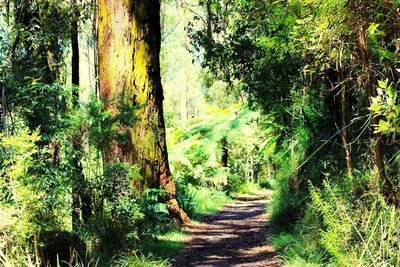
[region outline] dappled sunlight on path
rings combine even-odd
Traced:
[[[241,200],[226,206],[223,210],[218,213],[205,217],[203,222],[188,227],[187,230],[189,237],[183,249],[173,263],[173,266],[261,266],[280,266],[280,261],[273,249],[268,241],[268,235],[270,231],[265,211],[267,200],[242,201]]]

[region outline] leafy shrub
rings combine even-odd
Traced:
[[[178,199],[181,204],[183,208],[191,218],[198,218],[202,215],[218,210],[220,207],[229,202],[229,199],[224,192],[215,189],[196,186],[189,184],[183,184],[179,181],[177,181]]]
[[[237,175],[235,174],[229,174],[227,178],[227,183],[224,187],[224,190],[229,194],[240,191],[240,190],[245,182],[244,180]]]
[[[1,172],[5,175],[0,184],[0,190],[5,193],[2,197],[0,207],[3,212],[10,218],[19,218],[16,220],[4,221],[0,228],[2,231],[1,237],[6,245],[3,249],[8,252],[8,257],[15,258],[21,257],[18,253],[27,251],[31,253],[35,250],[36,257],[38,257],[41,233],[52,231],[59,231],[67,228],[68,224],[64,219],[70,213],[68,196],[69,190],[69,184],[66,178],[69,175],[68,168],[62,168],[53,153],[47,148],[39,148],[36,144],[40,139],[38,132],[31,132],[28,130],[24,130],[17,135],[9,136],[1,135],[1,149],[4,153],[0,159],[1,167]]]
[[[170,221],[168,205],[162,202],[163,197],[165,197],[165,193],[163,190],[154,188],[152,189],[145,189],[142,194],[140,201],[141,206],[141,210],[144,215],[144,219],[142,224],[140,228],[140,234],[145,237],[149,237],[153,238],[161,232],[166,230],[168,222]]]
[[[212,129],[210,126],[204,125],[197,125],[199,126],[195,126],[194,128],[187,132],[183,134],[182,135],[179,140],[180,141],[182,141],[191,137],[198,134],[199,135],[204,136],[209,133]]]
[[[189,161],[194,165],[198,165],[206,163],[209,158],[209,157],[206,146],[204,144],[200,144],[194,143],[189,148],[185,150],[185,154]]]

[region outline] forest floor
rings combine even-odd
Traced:
[[[281,266],[282,262],[277,256],[268,239],[271,234],[271,229],[266,214],[266,207],[269,203],[264,196],[248,196],[239,198],[235,203],[225,206],[220,212],[205,216],[200,223],[194,223],[185,229],[188,237],[183,248],[173,262],[172,266],[178,267],[193,266]]]

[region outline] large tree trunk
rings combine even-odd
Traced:
[[[111,163],[118,159],[125,162],[132,162],[140,165],[145,187],[160,187],[165,190],[168,195],[166,201],[170,208],[170,212],[183,222],[190,222],[189,218],[179,207],[176,196],[176,189],[171,175],[168,161],[162,101],[163,101],[163,94],[160,75],[160,66],[159,57],[161,41],[160,18],[160,0],[129,0],[123,1],[99,0],[99,31],[98,35],[99,67],[99,84],[100,98],[105,101],[106,108],[114,114],[118,112],[117,105],[118,98],[124,97],[123,102],[133,104],[138,122],[133,126],[128,128],[129,138],[126,142],[115,142],[106,147],[104,153],[104,159],[106,163]]]

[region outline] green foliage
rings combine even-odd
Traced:
[[[167,204],[161,202],[166,193],[160,189],[145,189],[143,193],[141,203],[142,211],[144,215],[144,220],[139,233],[145,237],[150,237],[152,238],[166,230],[168,224],[170,219],[169,215],[168,206]]]
[[[33,82],[25,87],[20,87],[16,92],[12,92],[8,99],[8,103],[12,113],[14,108],[19,112],[25,115],[30,129],[34,129],[39,128],[41,135],[43,141],[48,142],[57,132],[61,128],[67,127],[65,119],[67,115],[69,102],[72,93],[70,89],[55,83],[52,84],[38,83]]]
[[[40,139],[38,132],[31,132],[25,129],[17,135],[13,136],[9,136],[1,135],[1,150],[3,151],[1,159],[1,173],[6,177],[2,181],[0,188],[2,192],[1,207],[2,213],[7,216],[0,226],[2,230],[2,243],[7,244],[3,249],[10,253],[7,257],[15,258],[20,256],[25,257],[24,254],[17,255],[25,250],[32,251],[30,246],[25,243],[34,236],[39,236],[41,232],[66,229],[69,224],[65,219],[69,211],[69,197],[68,180],[64,179],[70,174],[67,167],[62,165],[58,168],[54,166],[54,158],[48,149],[39,148],[36,144]]]
[[[374,132],[382,144],[385,175],[397,186],[399,166],[398,140],[400,111],[398,101],[399,79],[399,1],[329,1],[315,0],[271,1],[208,1],[166,2],[163,8],[164,16],[162,33],[163,43],[161,57],[162,78],[166,93],[165,110],[171,163],[181,205],[194,218],[217,210],[229,201],[229,195],[259,192],[258,184],[275,189],[270,211],[276,232],[273,243],[283,254],[289,266],[302,266],[319,264],[337,266],[399,266],[398,211],[382,198],[373,164],[379,154],[367,131],[370,117],[377,118]],[[126,129],[136,123],[135,108],[123,94],[114,99],[117,109],[111,113],[96,96],[87,103],[80,103],[74,98],[75,90],[64,86],[67,76],[66,65],[72,19],[79,13],[79,20],[90,18],[93,11],[89,6],[56,0],[12,0],[0,6],[0,105],[1,109],[0,166],[0,263],[6,266],[35,266],[34,245],[38,245],[41,253],[56,243],[81,249],[88,255],[78,266],[98,261],[98,266],[164,266],[181,245],[181,240],[160,239],[166,229],[173,228],[166,205],[162,203],[165,193],[158,189],[141,190],[142,179],[139,166],[118,162],[107,164],[102,151],[115,142],[122,145],[119,149],[131,148],[131,135]],[[70,221],[72,210],[80,216],[73,226]],[[345,174],[351,157],[354,173]],[[199,58],[192,61],[187,47]],[[165,256],[150,253],[158,250]]]
[[[399,24],[398,17],[392,12],[399,7],[399,2],[365,1],[317,1],[277,1],[268,3],[257,1],[230,1],[222,3],[215,1],[200,1],[206,15],[197,17],[200,23],[190,25],[189,33],[192,41],[192,50],[199,54],[203,66],[207,67],[211,74],[232,86],[248,93],[248,99],[262,107],[274,123],[271,138],[273,144],[263,151],[263,157],[273,175],[274,198],[271,207],[272,221],[278,231],[282,231],[282,247],[289,263],[301,265],[308,263],[351,265],[397,265],[393,262],[381,261],[382,256],[371,248],[372,240],[379,240],[378,236],[365,235],[358,225],[366,217],[350,208],[372,204],[370,200],[358,198],[363,194],[369,194],[367,188],[376,190],[376,176],[371,177],[374,155],[382,155],[385,167],[385,175],[397,185],[398,161],[398,101],[397,96],[399,88],[398,55],[398,31],[393,31],[391,26]],[[382,144],[382,151],[370,152],[376,141],[372,142],[367,130],[370,116],[377,118],[374,132]],[[327,192],[326,179],[331,179],[333,191]],[[236,177],[232,176],[228,178],[236,189]],[[308,180],[316,187],[308,191]],[[349,167],[349,177],[342,174]],[[394,185],[390,190],[395,195],[397,190]],[[377,233],[368,225],[366,231]],[[386,236],[381,230],[380,237]],[[311,220],[313,215],[319,220]],[[386,256],[392,252],[383,252]]]
[[[295,24],[295,14],[296,8],[277,1],[267,5],[261,2],[249,1],[244,5],[240,2],[230,2],[225,4],[222,9],[217,8],[208,1],[201,1],[202,6],[210,5],[208,20],[204,20],[204,24],[200,26],[195,23],[189,24],[189,35],[192,41],[193,52],[201,55],[203,67],[208,67],[216,77],[228,83],[230,90],[234,89],[249,93],[251,101],[255,101],[267,109],[277,99],[285,99],[289,92],[290,84],[290,77],[298,73],[300,53],[295,50],[290,39],[290,33]],[[251,15],[261,11],[268,16]],[[200,21],[202,17],[198,16],[194,18]],[[285,16],[280,15],[285,12]]]
[[[274,238],[272,242],[274,248],[279,249],[283,248],[295,241],[295,239],[292,235],[288,234],[280,234],[280,235]]]
[[[157,260],[152,257],[152,255],[147,255],[147,256],[135,252],[131,252],[133,253],[123,255],[118,259],[115,266],[122,267],[160,267],[169,266],[166,260]]]
[[[194,219],[199,219],[202,215],[218,211],[219,209],[230,201],[225,192],[214,189],[193,186],[192,184],[182,185],[178,179],[177,184],[179,193],[178,198],[185,211]]]
[[[227,183],[224,187],[225,190],[230,194],[234,192],[238,192],[240,191],[244,184],[243,179],[237,175],[235,174],[229,174],[227,178]]]
[[[175,148],[171,151],[171,161],[177,178],[197,186],[210,186],[219,190],[223,187],[228,193],[237,189],[246,181],[246,169],[248,158],[254,157],[253,166],[251,167],[258,171],[258,177],[263,177],[262,175],[266,170],[261,166],[263,162],[270,160],[272,148],[276,140],[270,130],[264,131],[257,125],[265,119],[255,111],[250,110],[246,107],[240,108],[237,104],[223,110],[217,109],[211,109],[208,115],[200,117],[196,123],[189,127],[187,131],[182,133],[180,129],[175,133],[175,137],[179,131],[180,138],[174,138],[175,142],[168,145]],[[222,167],[221,156],[222,158],[222,140],[226,139],[226,147],[228,151],[228,167]]]
[[[79,109],[71,118],[75,128],[82,128],[87,129],[89,136],[89,143],[100,150],[110,143],[110,140],[117,140],[122,143],[127,143],[129,138],[126,127],[134,125],[136,121],[136,117],[134,113],[136,109],[134,108],[132,103],[128,103],[125,99],[124,94],[120,94],[115,100],[117,103],[117,113],[113,114],[104,107],[104,102],[98,100],[96,96],[92,95],[89,102],[79,107]]]
[[[109,164],[102,161],[102,150],[114,140],[122,141],[127,140],[126,129],[135,122],[134,109],[129,103],[119,102],[118,111],[114,115],[104,110],[104,105],[101,101],[93,100],[91,102],[81,105],[69,119],[72,126],[71,132],[74,138],[85,136],[92,153],[85,153],[81,154],[85,180],[81,185],[85,188],[81,192],[82,196],[89,196],[92,213],[78,229],[80,234],[89,246],[91,257],[98,258],[100,265],[112,265],[111,259],[114,255],[131,249],[132,245],[136,247],[144,240],[153,239],[167,228],[170,218],[167,205],[162,202],[165,195],[161,189],[151,189],[141,190],[142,177],[140,173],[140,167],[134,164],[123,163],[119,161]],[[138,265],[141,262],[150,261],[150,258],[137,256]],[[124,258],[127,262],[135,261],[133,254]],[[81,213],[82,219],[85,214]]]
[[[154,239],[148,239],[141,243],[140,250],[145,254],[149,254],[154,256],[152,257],[162,260],[168,260],[172,259],[177,256],[181,248],[183,247],[186,235],[181,229],[174,229],[173,227],[165,233],[160,234]]]
[[[194,118],[186,130],[178,129],[168,134],[169,142],[171,163],[178,191],[178,199],[185,211],[193,218],[198,218],[203,214],[214,212],[229,201],[228,195],[246,193],[253,194],[261,191],[256,182],[267,182],[264,175],[268,172],[264,167],[266,162],[271,161],[276,140],[269,126],[266,131],[261,128],[261,123],[266,123],[270,120],[262,116],[256,111],[252,110],[245,106],[234,105],[223,109],[209,107],[207,114]],[[222,167],[222,156],[223,146],[227,149],[228,157],[228,167]],[[247,177],[247,172],[252,170],[257,171],[253,183],[246,183],[252,177]],[[249,160],[250,156],[254,158],[253,166]]]
[[[18,252],[15,254],[20,255],[18,259],[13,259],[13,256],[8,255],[4,253],[3,249],[1,249],[0,250],[0,263],[5,267],[13,267],[19,265],[17,266],[26,267],[39,267],[40,265],[35,263],[34,259],[32,259],[30,255],[24,255],[24,252]],[[0,244],[2,248],[3,248],[5,244]]]
[[[382,198],[368,192],[365,194],[370,194],[365,201],[356,201],[357,209],[350,209],[350,205],[345,202],[350,199],[340,191],[334,188],[326,181],[322,192],[311,186],[311,194],[314,206],[321,214],[326,228],[321,234],[321,243],[333,257],[334,261],[341,265],[356,265],[365,266],[369,265],[380,266],[395,266],[399,263],[398,240],[398,213],[395,208],[385,204]]]
[[[374,125],[375,129],[375,133],[382,133],[391,136],[392,141],[396,139],[396,135],[399,131],[400,123],[399,116],[400,118],[400,107],[397,100],[397,91],[394,84],[389,85],[385,82],[380,80],[378,82],[377,96],[372,99],[371,107],[370,108],[374,116],[378,116],[381,118],[378,125]]]
[[[237,191],[240,194],[245,194],[252,195],[263,194],[269,191],[265,191],[266,188],[262,188],[259,184],[252,182],[247,182],[243,184],[241,184],[241,185]]]
[[[353,239],[352,232],[352,227],[351,222],[347,221],[345,216],[347,211],[341,211],[336,202],[335,196],[330,194],[323,200],[320,193],[315,190],[315,188],[311,186],[311,196],[313,204],[316,206],[321,213],[323,217],[324,223],[328,229],[322,234],[321,242],[334,257],[338,259],[339,264],[343,264],[347,261],[352,262],[344,252],[349,245],[350,239]],[[331,193],[331,189],[325,182],[325,187]]]
[[[139,244],[141,240],[154,238],[166,229],[170,219],[167,205],[162,203],[164,193],[157,189],[149,189],[142,192],[137,188],[142,181],[139,166],[118,162],[110,165],[103,163],[101,150],[112,140],[122,138],[124,126],[133,124],[135,120],[132,109],[121,104],[121,111],[113,115],[104,111],[104,103],[95,100],[85,104],[81,104],[74,110],[65,110],[63,117],[59,116],[60,112],[53,110],[57,120],[48,120],[48,126],[58,128],[52,134],[52,138],[47,140],[50,144],[44,146],[38,131],[31,133],[28,129],[21,130],[10,136],[1,134],[1,165],[0,172],[7,179],[2,179],[0,186],[1,194],[0,210],[4,217],[0,226],[2,230],[2,252],[8,257],[3,261],[18,264],[26,264],[27,258],[32,258],[33,250],[32,240],[34,235],[38,236],[39,248],[47,256],[43,260],[49,261],[55,264],[55,255],[47,253],[59,253],[61,261],[69,260],[68,246],[74,246],[80,255],[89,255],[82,260],[82,264],[99,261],[100,266],[109,265],[114,254],[126,249],[127,244]],[[79,191],[75,191],[80,197],[77,209],[79,214],[80,223],[71,235],[71,216],[72,212],[71,191],[74,185],[79,185]],[[89,149],[75,150],[73,144],[84,139]],[[75,169],[73,162],[77,158],[81,161],[82,169]],[[54,236],[58,236],[57,246],[49,247]],[[74,237],[64,241],[60,236],[65,233]],[[142,263],[151,259],[145,257],[140,259]],[[80,240],[86,241],[83,246]],[[78,172],[83,171],[84,176]]]

